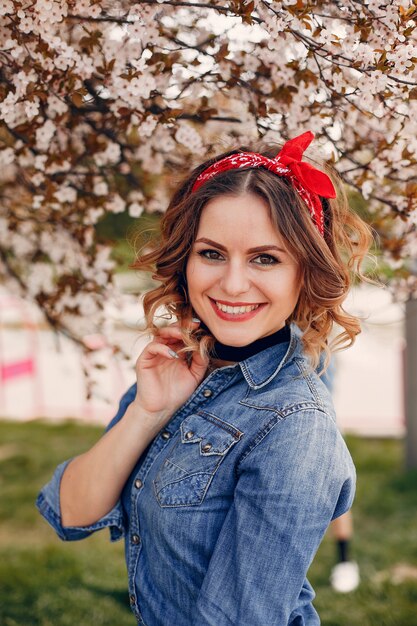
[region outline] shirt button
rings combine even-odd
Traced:
[[[203,452],[207,452],[211,450],[212,446],[212,444],[210,443],[205,444],[202,448]]]
[[[132,537],[132,543],[136,545],[138,545],[140,543],[141,539],[140,539],[139,535],[135,534]]]
[[[135,488],[140,489],[143,485],[143,483],[141,479],[136,479],[134,483]]]
[[[129,597],[130,603],[132,605],[134,605],[136,600],[135,595],[131,594]]]
[[[206,389],[203,391],[203,395],[206,399],[207,398],[211,397],[213,393],[212,390],[208,389]]]
[[[188,431],[185,435],[186,440],[187,439],[191,439],[194,435],[194,432],[192,431]]]
[[[161,433],[161,437],[167,440],[168,439],[171,437],[171,433],[170,432],[165,430]]]

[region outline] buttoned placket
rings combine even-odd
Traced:
[[[210,373],[196,389],[189,399],[154,440],[134,480],[131,493],[131,513],[129,533],[129,566],[128,577],[130,606],[136,617],[139,624],[145,624],[138,605],[141,599],[137,597],[135,582],[140,553],[142,544],[138,514],[138,501],[144,487],[147,475],[154,461],[161,451],[170,443],[172,438],[179,430],[180,425],[185,418],[202,406],[206,406],[209,400],[213,399],[231,383],[236,373],[240,371],[236,366],[226,366]],[[207,453],[213,446],[208,442],[202,450]],[[195,433],[188,432],[186,436],[192,437]]]

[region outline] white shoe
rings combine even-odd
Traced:
[[[331,585],[334,590],[341,593],[347,593],[355,590],[358,586],[360,581],[359,568],[357,563],[352,561],[347,561],[345,562],[341,562],[334,566],[331,571],[330,580]]]

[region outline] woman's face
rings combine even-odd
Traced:
[[[186,271],[189,298],[194,311],[207,326],[218,341],[230,346],[243,346],[275,332],[283,327],[296,305],[301,287],[297,262],[290,255],[282,238],[275,229],[269,216],[266,202],[255,194],[245,194],[240,196],[220,196],[210,201],[203,209],[196,238],[187,262]]]

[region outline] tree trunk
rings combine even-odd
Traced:
[[[405,413],[407,433],[406,438],[406,465],[407,469],[417,468],[417,299],[410,298],[406,303],[406,313],[405,332],[406,338],[405,361],[404,391],[405,399]]]

